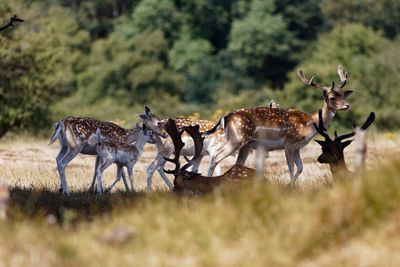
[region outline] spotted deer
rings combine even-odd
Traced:
[[[346,134],[340,135],[335,131],[333,140],[328,134],[323,121],[322,111],[320,109],[319,116],[319,124],[313,123],[313,125],[317,132],[324,137],[324,141],[318,140],[314,140],[322,147],[322,154],[318,158],[318,162],[322,164],[329,164],[331,172],[334,178],[342,177],[346,175],[353,174],[347,167],[345,162],[344,153],[344,149],[355,139],[349,140],[345,140],[356,135],[357,138],[357,133],[364,133],[367,128],[374,122],[375,118],[375,113],[371,112],[367,119],[361,127],[357,127],[353,124],[355,129],[351,132]],[[359,152],[365,155],[366,149],[366,142],[362,144],[364,150]]]
[[[126,167],[132,192],[134,192],[133,167],[139,159],[144,149],[145,143],[150,143],[154,144],[155,142],[152,131],[148,129],[143,125],[139,133],[135,144],[131,144],[117,139],[107,138],[103,137],[100,129],[97,129],[95,137],[97,157],[98,164],[95,171],[97,175],[97,193],[102,193],[102,175],[105,169],[107,169],[111,164],[115,163],[117,166],[117,175],[115,181],[110,185],[106,191],[111,191],[114,186],[123,176],[123,167]],[[125,188],[127,186],[126,181],[124,177]]]
[[[165,124],[165,129],[173,141],[174,149],[174,159],[165,158],[166,160],[175,164],[175,170],[163,170],[167,173],[173,174],[175,178],[174,181],[174,192],[181,193],[188,193],[199,194],[211,192],[215,188],[225,183],[243,183],[251,181],[256,174],[254,169],[249,168],[239,165],[234,165],[226,172],[220,176],[208,177],[192,171],[188,171],[187,169],[194,164],[194,163],[201,154],[203,146],[204,137],[201,136],[199,125],[191,126],[186,126],[179,129],[175,120],[169,118]],[[193,156],[184,166],[180,167],[180,163],[179,159],[183,148],[184,148],[185,144],[182,140],[182,135],[185,131],[193,140],[195,152]]]
[[[54,143],[56,139],[58,139],[61,147],[56,159],[59,174],[61,183],[60,190],[63,194],[69,195],[65,174],[65,168],[71,160],[75,158],[80,153],[88,155],[97,155],[96,148],[96,143],[94,137],[97,129],[101,130],[103,136],[121,141],[127,143],[131,143],[136,141],[141,130],[141,126],[137,125],[132,129],[125,129],[113,123],[85,117],[75,117],[71,116],[63,119],[57,122],[54,127],[54,132],[50,140],[50,144]],[[93,190],[95,182],[97,176],[95,171],[90,189]],[[95,169],[96,171],[99,162],[96,159]]]
[[[174,152],[173,142],[171,138],[167,138],[168,136],[164,128],[165,124],[169,119],[160,119],[159,117],[152,113],[149,107],[145,106],[145,113],[139,116],[148,127],[153,130],[157,130],[161,127],[163,130],[161,136],[156,134],[155,137],[156,142],[157,154],[153,162],[147,167],[147,191],[150,191],[152,186],[152,178],[156,169],[169,189],[173,189],[173,185],[163,170],[166,163],[165,159],[171,156]],[[191,166],[191,171],[197,171],[204,156],[209,155],[213,153],[213,148],[223,141],[223,131],[221,130],[209,137],[204,143],[203,149]],[[201,132],[206,131],[211,129],[215,123],[211,121],[206,120],[183,118],[173,118],[178,128],[181,129],[187,126],[199,125]],[[187,144],[181,151],[181,155],[187,157],[193,156],[194,152],[194,144],[190,137],[186,133],[182,136]]]
[[[152,178],[156,169],[169,189],[173,189],[173,186],[163,170],[166,163],[165,157],[170,157],[174,150],[172,139],[168,138],[165,139],[161,138],[157,135],[155,135],[157,154],[154,161],[147,167],[147,191],[150,191],[152,186]],[[217,148],[224,142],[224,133],[222,129],[220,129],[213,134],[207,137],[204,143],[202,152],[193,163],[190,170],[197,172],[203,158],[207,155],[212,156]],[[207,120],[184,118],[173,118],[178,128],[181,129],[184,127],[189,126],[199,125],[200,128],[200,132],[205,132],[213,128],[215,124],[213,121]],[[164,125],[167,119],[161,119],[152,113],[149,107],[145,106],[145,113],[139,116],[151,129],[157,130]],[[194,145],[191,139],[185,131],[183,134],[183,138],[186,144],[180,154],[186,157],[194,154]],[[279,105],[276,101],[272,100],[268,103],[268,107],[273,108],[279,108]],[[218,176],[221,171],[219,167],[216,171]],[[237,157],[237,152],[231,155]],[[266,152],[266,157],[269,157]]]
[[[300,155],[300,149],[309,143],[309,142],[317,133],[312,123],[318,122],[318,116],[317,112],[309,114],[295,109],[271,108],[260,107],[258,108],[241,109],[232,112],[221,118],[212,130],[205,133],[205,136],[212,134],[216,131],[222,129],[224,130],[225,142],[217,150],[212,157],[209,169],[208,176],[212,175],[217,164],[232,153],[239,151],[239,153],[236,164],[243,165],[249,153],[250,148],[255,147],[257,142],[264,144],[266,151],[284,149],[292,184],[294,183],[302,171],[303,167]],[[334,81],[331,86],[327,86],[320,84],[314,82],[314,76],[310,79],[305,78],[303,72],[300,68],[297,73],[299,77],[306,85],[320,89],[323,93],[323,105],[322,110],[325,126],[327,126],[334,116],[337,110],[349,110],[349,105],[345,100],[353,91],[342,91],[347,82],[347,74],[339,64],[337,71],[341,81],[336,87]],[[297,171],[293,170],[296,163]]]

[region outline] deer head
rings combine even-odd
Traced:
[[[314,81],[315,76],[312,76],[309,80],[305,77],[303,72],[300,68],[297,73],[300,79],[307,85],[321,89],[323,92],[324,101],[330,109],[335,110],[348,110],[350,106],[345,99],[354,91],[350,90],[343,91],[343,89],[347,83],[347,72],[345,72],[343,68],[340,64],[337,68],[337,73],[341,81],[338,85],[335,85],[335,82],[332,82],[332,85],[330,86],[319,84]]]
[[[145,106],[145,113],[138,116],[143,120],[143,124],[155,133],[159,135],[164,138],[168,137],[163,127],[164,125],[164,123],[160,118],[153,114],[148,106]]]
[[[355,135],[355,130],[349,133],[341,135],[338,134],[336,130],[334,134],[335,138],[332,140],[329,135],[328,135],[323,123],[322,110],[319,110],[319,127],[314,122],[314,126],[317,132],[322,135],[326,139],[323,141],[315,140],[322,148],[322,154],[318,158],[318,162],[321,163],[337,164],[344,163],[344,156],[343,152],[346,147],[351,144],[353,140],[345,140]],[[372,124],[375,119],[375,113],[371,112],[367,119],[364,123],[360,128],[361,130],[365,130]],[[353,127],[356,128],[356,124],[353,124]]]

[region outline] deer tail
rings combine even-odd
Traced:
[[[224,117],[222,117],[215,126],[211,129],[207,131],[203,132],[202,136],[205,137],[206,137],[214,133],[218,130],[222,128],[224,129],[225,121],[226,118]]]
[[[63,121],[60,121],[54,124],[54,131],[52,136],[51,136],[49,145],[55,142],[55,141],[62,133],[64,129],[64,125]]]

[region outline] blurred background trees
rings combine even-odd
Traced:
[[[284,107],[298,108],[311,112],[321,106],[321,91],[302,85],[295,73],[297,68],[302,67],[308,76],[315,74],[318,82],[329,83],[333,80],[337,81],[336,66],[342,63],[349,73],[349,87],[356,92],[350,97],[351,111],[341,112],[335,122],[345,128],[374,109],[378,116],[377,124],[380,129],[397,129],[400,124],[400,38],[400,2],[393,0],[374,1],[370,0],[306,0],[302,1],[276,0],[200,0],[196,1],[180,0],[0,0],[0,22],[6,23],[14,13],[25,19],[23,24],[0,33],[0,136],[12,129],[26,129],[32,132],[47,128],[51,122],[67,115],[84,115],[107,119],[121,119],[133,122],[145,103],[151,105],[162,116],[181,116],[194,115],[209,118],[215,118],[232,109],[266,104],[273,97]]]

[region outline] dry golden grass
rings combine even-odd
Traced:
[[[11,190],[11,200],[8,220],[0,223],[0,266],[230,266],[399,266],[400,232],[400,182],[398,178],[400,170],[400,161],[387,165],[388,161],[398,158],[400,138],[377,135],[369,139],[368,169],[377,171],[370,172],[361,180],[352,179],[346,182],[336,182],[330,187],[324,186],[331,178],[328,167],[318,164],[315,160],[320,151],[317,145],[311,144],[303,150],[304,171],[299,180],[299,190],[291,191],[275,184],[285,184],[289,181],[287,168],[282,151],[271,153],[267,163],[267,176],[273,184],[263,184],[258,187],[229,188],[204,197],[178,197],[167,191],[157,173],[154,178],[154,194],[124,194],[122,182],[116,191],[102,197],[86,193],[92,179],[94,158],[86,156],[78,156],[66,169],[71,198],[65,198],[58,193],[59,179],[56,171],[54,158],[58,151],[58,145],[47,146],[45,141],[19,139],[2,142],[0,149],[0,180],[9,185]],[[138,189],[143,191],[145,187],[145,170],[155,152],[149,147],[135,170],[135,181]],[[126,229],[132,234],[124,240],[109,241],[116,228]],[[110,184],[114,178],[115,168],[106,172],[104,185]],[[346,152],[347,160],[351,168],[353,151],[350,146]],[[232,164],[230,159],[223,164],[225,168]]]

